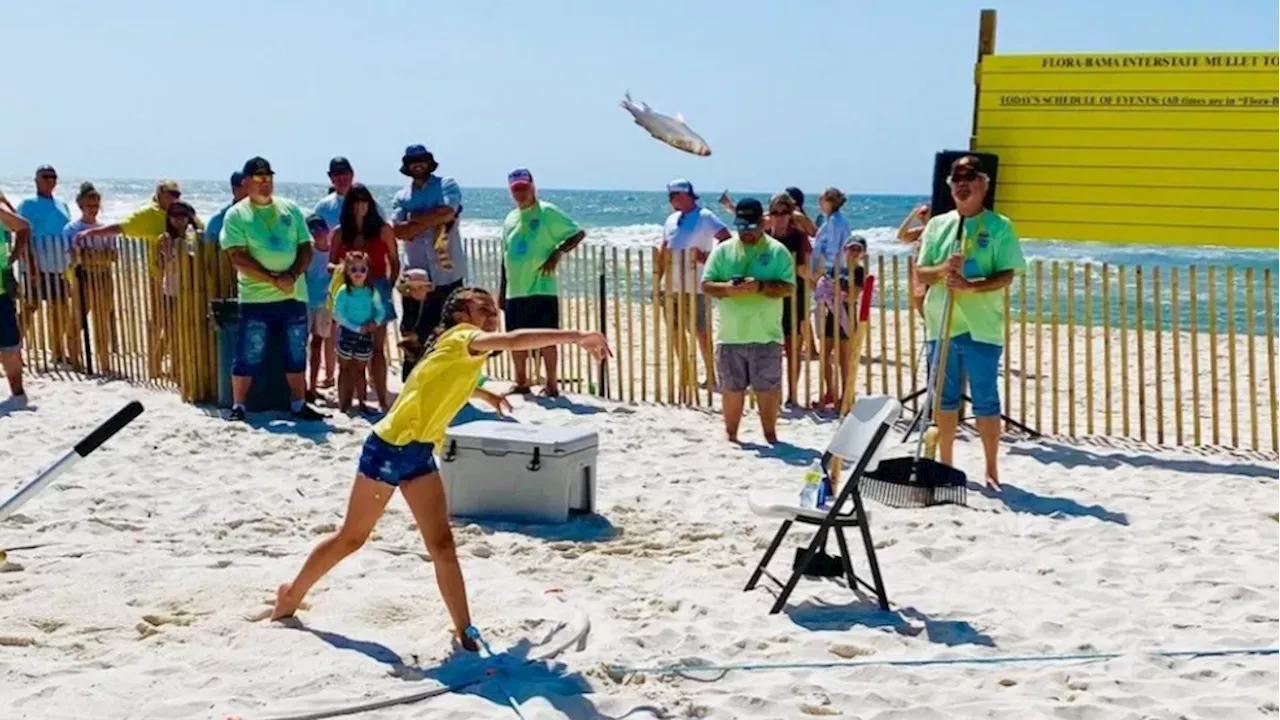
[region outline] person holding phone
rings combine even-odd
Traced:
[[[776,425],[781,403],[783,330],[783,298],[790,297],[794,289],[796,265],[787,247],[764,232],[764,209],[759,200],[748,198],[738,202],[735,208],[735,225],[739,237],[716,245],[708,258],[702,280],[703,292],[716,301],[719,320],[717,331],[716,362],[723,398],[723,413],[728,440],[736,443],[747,388],[756,393],[765,441],[777,443]]]

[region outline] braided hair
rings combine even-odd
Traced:
[[[476,286],[462,286],[452,291],[443,304],[441,314],[440,321],[425,344],[423,351],[424,358],[433,351],[440,337],[448,330],[461,322],[454,315],[466,312],[471,301],[480,297],[492,297],[491,293],[486,289]]]

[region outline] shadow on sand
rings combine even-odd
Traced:
[[[495,706],[494,715],[514,711],[518,715],[523,704],[537,698],[567,717],[577,719],[606,718],[588,697],[592,692],[591,684],[579,673],[570,672],[565,664],[554,660],[529,660],[530,653],[537,647],[527,638],[507,650],[487,658],[457,648],[441,664],[426,668],[407,662],[397,652],[378,642],[355,639],[338,633],[312,628],[293,618],[286,626],[310,634],[337,649],[357,652],[387,667],[392,676],[408,683],[432,680],[444,687],[440,691],[482,698]],[[621,717],[633,716],[644,711],[654,717],[663,717],[662,711],[652,708],[638,708]]]
[[[822,452],[813,449],[801,447],[785,441],[780,441],[772,445],[763,444],[752,442],[739,442],[738,446],[742,449],[754,453],[759,457],[780,460],[790,465],[804,467],[821,458]]]
[[[1081,467],[1113,469],[1125,466],[1137,468],[1153,468],[1182,473],[1234,475],[1243,477],[1276,480],[1278,473],[1277,468],[1249,463],[1216,463],[1190,458],[1162,457],[1158,455],[1133,454],[1120,452],[1100,453],[1056,443],[1040,443],[1033,445],[1009,447],[1009,454],[1027,456],[1045,464],[1058,464],[1069,470]]]
[[[895,611],[883,611],[873,602],[861,597],[858,601],[841,605],[834,605],[815,600],[808,600],[796,606],[789,606],[785,611],[795,624],[810,630],[847,630],[858,627],[882,629],[910,637],[922,636],[932,643],[949,646],[972,645],[996,647],[994,640],[965,621],[934,619],[912,607],[901,608]]]
[[[984,486],[969,481],[967,490],[981,494],[984,497],[1002,502],[1012,512],[1052,517],[1091,517],[1102,521],[1128,526],[1129,521],[1125,513],[1108,510],[1100,505],[1084,505],[1073,499],[1063,497],[1043,496],[1007,483],[1001,483],[1001,490],[998,492]]]

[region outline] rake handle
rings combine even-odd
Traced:
[[[949,353],[950,335],[954,305],[954,294],[947,289],[944,300],[944,309],[938,342],[939,344],[934,366],[934,385],[932,395],[932,403],[930,421],[936,426],[937,416],[940,411],[942,392],[945,380],[947,363]]]

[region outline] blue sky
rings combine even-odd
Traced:
[[[406,143],[426,142],[443,168],[465,186],[499,186],[510,167],[526,164],[547,187],[655,189],[673,176],[687,176],[703,187],[764,188],[834,184],[853,192],[926,192],[933,152],[967,143],[979,9],[985,6],[999,10],[997,52],[1213,50],[1274,50],[1278,45],[1276,0],[1102,0],[991,2],[758,1],[626,2],[619,0],[456,1],[200,0],[24,0],[0,5],[0,49],[7,60],[0,110],[0,177],[29,176],[37,164],[50,161],[67,177],[221,179],[254,153],[269,157],[282,180],[322,182],[328,157],[344,153],[366,182],[398,182],[398,158]],[[617,103],[627,89],[662,112],[683,114],[714,148],[711,158],[694,158],[660,144],[634,125]]]

